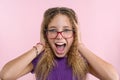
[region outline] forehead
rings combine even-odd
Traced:
[[[65,15],[59,14],[55,16],[48,25],[48,28],[54,27],[59,28],[64,27],[64,28],[68,27],[72,27],[69,17]]]

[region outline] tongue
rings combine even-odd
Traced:
[[[57,46],[57,52],[59,53],[63,53],[65,46],[63,45],[59,46]]]

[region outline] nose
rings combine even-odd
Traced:
[[[60,31],[56,37],[56,39],[62,39],[63,37]]]

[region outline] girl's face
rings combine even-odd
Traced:
[[[73,40],[73,35],[74,35],[72,26],[69,19],[66,15],[59,14],[55,16],[48,25],[47,34],[48,42],[49,42],[52,49],[55,55],[55,56],[61,58],[59,57],[64,57],[66,55],[70,48],[72,44]]]

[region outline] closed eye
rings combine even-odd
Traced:
[[[51,29],[47,31],[51,32],[57,32],[57,30],[55,29]]]
[[[65,29],[62,31],[66,32],[73,31],[70,29]]]

